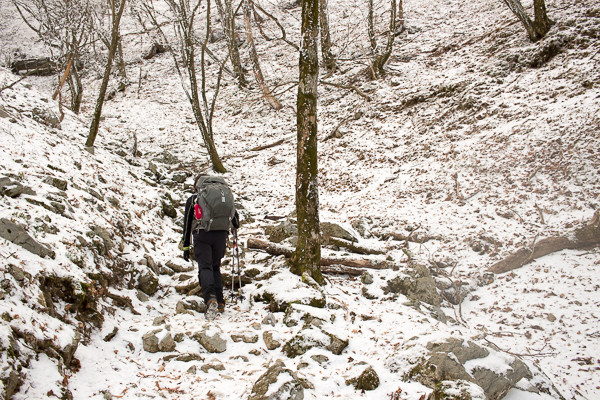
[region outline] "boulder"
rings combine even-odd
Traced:
[[[56,255],[55,252],[46,246],[41,244],[36,241],[26,232],[24,228],[16,224],[5,218],[0,218],[0,237],[20,246],[34,254],[43,257],[47,256],[54,259]]]
[[[399,275],[392,279],[387,281],[387,285],[383,289],[384,293],[399,293],[404,295],[411,299],[418,300],[434,306],[439,307],[442,301],[441,297],[437,291],[436,287],[436,283],[429,271],[425,266],[416,263],[412,268],[408,268],[402,271]]]
[[[164,214],[165,215],[171,218],[176,218],[177,216],[177,212],[173,206],[169,203],[164,201],[162,201],[162,210]]]
[[[104,243],[104,247],[106,248],[106,251],[110,251],[114,248],[114,244],[111,239],[109,232],[104,228],[99,226],[92,226],[92,231],[102,239]]]
[[[206,309],[206,306],[203,301],[200,301],[193,298],[188,298],[178,301],[176,308],[176,314],[187,314],[194,315],[192,311],[200,313],[204,313]]]
[[[269,303],[270,310],[272,313],[285,311],[290,304],[302,304],[317,308],[321,308],[325,307],[326,301],[326,297],[319,287],[315,288],[301,281],[301,278],[287,271],[276,274],[266,281],[252,299],[257,302],[264,302]],[[289,291],[280,291],[281,284],[288,286],[291,281],[297,281],[296,289]]]
[[[281,344],[278,340],[274,339],[274,332],[270,331],[265,331],[263,334],[263,339],[268,350],[273,350],[278,348],[282,345]]]
[[[329,222],[321,222],[320,227],[321,231],[324,242],[327,243],[329,237],[341,238],[353,242],[357,242],[357,238],[345,229],[338,224]]]
[[[155,353],[159,351],[159,340],[155,333],[157,333],[162,331],[162,329],[158,329],[156,330],[150,331],[143,335],[142,340],[143,338],[143,349],[148,352],[153,353]]]
[[[298,378],[295,372],[287,368],[281,360],[277,360],[254,384],[248,400],[274,400],[278,399],[299,400],[304,400],[304,388],[302,383]]]
[[[158,347],[159,351],[164,352],[171,352],[175,350],[176,346],[176,344],[171,335],[171,333],[167,333],[160,341],[158,344]]]
[[[48,177],[44,179],[44,183],[46,183],[60,190],[65,191],[66,191],[68,186],[68,181],[53,177]]]
[[[173,174],[172,179],[174,182],[181,183],[181,184],[185,182],[187,178],[187,174],[186,174],[182,172],[178,172]]]
[[[158,289],[158,279],[156,275],[150,270],[146,270],[139,276],[138,281],[138,288],[147,295],[150,296],[154,295]]]
[[[328,350],[337,355],[341,354],[344,349],[348,346],[349,341],[342,339],[315,326],[310,326],[310,327],[302,330],[285,344],[282,351],[290,358],[294,358],[305,353],[312,348],[319,348]]]
[[[286,219],[276,225],[268,226],[265,230],[265,234],[268,236],[270,241],[274,243],[279,243],[288,238],[299,235],[298,234],[297,226],[288,219]]]
[[[441,343],[430,343],[426,346],[430,353],[426,361],[415,367],[410,377],[426,386],[435,389],[442,381],[461,381],[470,382],[482,388],[485,393],[485,398],[491,400],[498,400],[503,398],[510,389],[523,379],[531,379],[532,375],[527,366],[518,358],[487,348],[482,347],[470,341],[465,342],[458,339],[450,338],[446,341]]]
[[[350,379],[346,381],[346,385],[352,385],[358,390],[374,390],[379,387],[380,381],[378,375],[374,369],[370,365],[356,378]]]
[[[208,352],[213,353],[221,353],[227,350],[227,343],[223,333],[219,326],[211,324],[208,324],[202,331],[194,333],[192,337],[202,345]]]

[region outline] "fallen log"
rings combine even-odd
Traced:
[[[47,57],[43,57],[45,58],[20,60],[14,61],[11,65],[11,69],[13,73],[18,74],[22,71],[24,71],[30,75],[48,76],[54,74],[56,71],[56,64]]]
[[[322,266],[321,269],[322,273],[329,274],[345,274],[353,276],[358,276],[362,275],[365,271],[364,269],[354,268],[341,265],[332,265],[330,266]]]
[[[385,269],[391,267],[385,262],[379,262],[363,259],[329,258],[321,258],[321,265],[326,267],[336,265],[341,265],[354,268]],[[291,248],[277,244],[254,238],[249,238],[246,246],[250,249],[258,249],[263,250],[272,255],[283,255],[288,258],[292,257],[296,251]]]
[[[588,225],[575,231],[566,237],[554,237],[546,238],[534,243],[533,248],[521,248],[501,261],[491,266],[488,270],[496,274],[504,273],[521,267],[540,257],[559,251],[566,249],[581,249],[590,247],[600,245],[600,216],[599,211],[596,211],[592,219]]]
[[[333,237],[328,237],[329,244],[336,245],[347,249],[352,252],[360,254],[371,255],[380,255],[385,253],[385,251],[377,249],[370,248],[362,246],[344,239]]]

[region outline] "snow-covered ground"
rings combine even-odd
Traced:
[[[600,261],[598,248],[562,251],[538,259],[522,268],[490,278],[486,269],[518,249],[544,237],[564,236],[587,223],[600,205],[600,90],[599,59],[600,3],[548,1],[548,12],[556,22],[548,37],[537,44],[530,43],[523,29],[501,1],[426,0],[404,2],[407,30],[398,37],[385,79],[365,81],[363,53],[354,36],[362,28],[361,4],[329,1],[331,28],[342,71],[327,80],[358,87],[372,98],[370,102],[352,91],[321,85],[319,109],[319,137],[324,140],[341,121],[362,112],[339,128],[344,137],[319,142],[321,220],[339,223],[351,231],[353,222],[362,221],[367,233],[360,238],[361,245],[385,249],[385,255],[371,258],[405,267],[408,259],[395,235],[414,233],[432,239],[422,243],[408,242],[410,253],[443,281],[449,279],[469,290],[460,306],[444,301],[440,308],[450,319],[445,324],[433,318],[430,307],[411,304],[405,296],[387,297],[381,288],[398,273],[390,269],[371,271],[374,282],[365,286],[358,277],[330,275],[323,290],[328,300],[327,317],[327,331],[350,341],[340,356],[315,348],[293,359],[278,349],[268,351],[261,335],[267,330],[285,343],[303,327],[284,325],[281,311],[274,327],[261,324],[269,306],[253,300],[270,283],[285,293],[307,288],[286,271],[283,258],[245,249],[245,270],[281,271],[274,279],[244,285],[245,301],[230,304],[216,323],[228,339],[225,353],[209,354],[188,334],[200,331],[206,325],[202,314],[176,314],[176,304],[187,297],[174,288],[196,280],[195,272],[159,276],[159,290],[146,301],[136,293],[134,276],[147,269],[146,253],[158,264],[185,266],[179,251],[181,204],[174,219],[163,215],[163,203],[183,203],[190,192],[172,181],[173,174],[186,173],[188,185],[196,172],[209,169],[206,153],[171,58],[165,54],[128,66],[130,86],[106,104],[94,155],[83,148],[99,82],[94,73],[86,76],[82,115],[66,114],[59,130],[41,124],[38,109],[60,114],[51,97],[56,78],[31,78],[1,93],[0,144],[0,174],[33,189],[37,194],[0,198],[0,217],[25,225],[32,236],[56,251],[56,259],[41,258],[0,238],[2,368],[16,365],[11,352],[34,358],[20,370],[26,379],[13,399],[59,398],[67,388],[75,399],[129,398],[210,399],[248,398],[253,384],[277,358],[314,385],[303,397],[318,399],[325,397],[387,399],[400,389],[400,399],[418,399],[432,390],[403,376],[425,355],[427,343],[454,337],[498,350],[486,359],[489,367],[502,368],[504,358],[521,357],[533,373],[546,377],[566,399],[600,399],[600,296],[596,279]],[[266,41],[255,33],[264,74],[285,108],[275,113],[261,98],[258,87],[241,90],[227,75],[215,115],[215,143],[229,172],[223,175],[254,222],[247,222],[239,231],[244,244],[250,236],[265,239],[264,228],[275,223],[264,216],[289,216],[295,208],[295,87],[287,82],[297,81],[297,55],[282,41]],[[80,322],[85,308],[69,313],[70,304],[58,300],[54,306],[61,319],[50,316],[42,279],[51,276],[90,285],[72,291],[94,298],[104,319],[101,328]],[[9,340],[16,330],[63,349],[73,341],[76,328],[86,335],[75,353],[81,367],[69,370],[21,337],[17,345]],[[203,360],[165,361],[166,353],[149,353],[143,350],[142,335],[159,328],[158,336],[183,334],[175,352],[199,354]],[[260,3],[280,19],[293,41],[299,37],[299,8],[284,10],[282,4]],[[379,374],[380,387],[362,394],[344,382],[364,370],[365,362]],[[138,61],[150,40],[129,36],[126,43],[128,61]],[[505,399],[536,399],[553,397],[513,389]],[[233,342],[231,334],[259,335],[257,343]],[[131,307],[124,307],[105,296],[107,292],[131,299]],[[48,176],[68,182],[64,193],[48,182]],[[258,152],[250,149],[283,139],[285,143]],[[130,157],[135,132],[142,157]],[[543,56],[552,43],[560,50],[547,61]],[[165,179],[157,184],[150,164],[151,160]],[[276,25],[265,22],[267,35],[279,36]],[[0,77],[2,86],[16,78],[3,70]],[[224,371],[200,369],[210,364],[222,364]],[[340,255],[344,249],[326,248],[323,253]],[[136,31],[133,20],[127,20],[124,30]],[[179,161],[167,164],[165,149]],[[55,213],[53,203],[63,204],[65,212]],[[154,318],[163,316],[166,322],[153,327]],[[110,341],[103,339],[117,327],[118,331]],[[109,283],[99,275],[120,277]]]

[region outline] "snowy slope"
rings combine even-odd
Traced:
[[[565,398],[592,399],[600,396],[597,270],[600,264],[598,249],[557,252],[486,283],[486,269],[509,254],[544,237],[565,235],[590,220],[600,201],[598,33],[597,2],[547,2],[549,14],[557,22],[547,38],[534,45],[502,2],[430,1],[405,1],[406,32],[398,37],[384,80],[365,81],[363,52],[354,38],[363,27],[359,5],[330,1],[333,36],[338,48],[342,72],[328,79],[336,83],[357,85],[372,101],[346,90],[321,85],[319,110],[320,138],[325,139],[339,123],[361,110],[362,116],[341,126],[342,138],[319,142],[321,220],[336,222],[350,229],[352,222],[363,220],[368,233],[359,243],[387,250],[385,255],[372,257],[404,266],[408,259],[393,234],[418,234],[432,238],[424,243],[408,242],[415,259],[469,291],[459,308],[445,301],[441,308],[452,320],[445,324],[435,320],[429,307],[415,307],[402,295],[390,300],[381,287],[397,273],[391,270],[372,271],[374,282],[367,290],[375,299],[365,297],[360,279],[331,275],[324,291],[330,303],[341,307],[324,309],[333,320],[327,328],[350,342],[339,357],[315,348],[298,358],[288,358],[279,349],[267,351],[261,333],[267,329],[287,341],[301,328],[283,325],[283,313],[275,313],[276,327],[250,327],[267,316],[267,304],[252,301],[265,282],[245,285],[246,301],[229,306],[217,323],[228,339],[225,353],[208,354],[187,333],[199,332],[205,324],[201,314],[175,314],[177,303],[186,297],[173,288],[196,280],[193,270],[183,282],[180,275],[159,275],[159,290],[147,301],[140,300],[131,278],[146,269],[145,253],[162,266],[169,262],[185,267],[177,247],[181,234],[176,222],[162,214],[162,203],[183,201],[190,192],[170,179],[177,172],[192,174],[210,168],[192,114],[168,54],[142,62],[139,88],[140,64],[129,66],[131,86],[107,103],[94,156],[82,149],[99,82],[88,75],[82,116],[67,114],[58,131],[30,119],[33,108],[59,110],[49,97],[56,80],[31,78],[40,93],[21,84],[2,93],[2,106],[11,116],[0,119],[2,160],[0,173],[34,189],[36,196],[3,197],[0,216],[28,226],[30,234],[56,251],[56,259],[42,259],[2,239],[2,348],[10,349],[11,326],[63,349],[73,340],[79,321],[61,302],[54,305],[64,321],[48,316],[39,276],[59,276],[129,298],[137,314],[100,294],[96,296],[103,327],[84,326],[87,334],[74,354],[81,364],[80,370],[59,372],[57,360],[20,345],[22,353],[32,358],[22,370],[27,379],[14,398],[33,399],[50,397],[69,389],[74,398],[203,398],[246,398],[269,364],[279,358],[313,384],[304,398],[388,398],[401,387],[401,399],[418,399],[431,390],[416,381],[404,382],[403,377],[425,355],[427,343],[455,337],[504,350],[485,362],[502,369],[502,357],[520,356],[538,376],[546,376]],[[265,215],[286,216],[294,210],[295,158],[295,86],[298,59],[286,44],[255,36],[266,76],[285,108],[275,113],[261,98],[257,87],[241,91],[228,76],[216,114],[215,141],[229,173],[225,174],[240,202],[256,221],[241,228],[242,239],[264,237]],[[176,352],[200,353],[203,361],[165,361],[165,354],[143,351],[142,335],[157,328],[161,339],[168,331],[173,335],[184,334]],[[286,269],[282,258],[246,250],[245,269],[282,270],[274,281],[282,292],[298,290],[302,285]],[[380,387],[363,395],[344,382],[364,370],[363,361],[379,373]],[[262,5],[281,19],[291,39],[299,39],[299,7],[288,10],[267,2]],[[138,61],[147,38],[127,43],[129,61]],[[67,218],[26,199],[65,204]],[[65,199],[45,179],[50,175],[68,182]],[[507,399],[552,398],[514,389]],[[258,343],[233,342],[231,334],[259,335]],[[106,243],[96,225],[109,231],[114,248],[100,255]],[[151,160],[165,179],[157,185],[148,170]],[[129,157],[135,131],[142,157]],[[15,266],[29,275],[19,282],[9,271]],[[285,139],[284,144],[257,152],[250,149]],[[104,287],[100,274],[121,276]],[[225,370],[199,370],[216,360]],[[165,149],[180,160],[172,164],[163,158]],[[155,317],[165,316],[167,325],[152,326]],[[544,56],[553,45],[560,50],[547,61]],[[325,354],[329,360],[321,363],[309,356]],[[278,34],[275,24],[265,23],[273,37]],[[3,366],[13,362],[3,349]],[[114,339],[102,340],[118,326]],[[43,224],[59,229],[50,234]]]

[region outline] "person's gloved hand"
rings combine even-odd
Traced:
[[[239,215],[236,210],[234,217],[233,217],[231,222],[234,229],[238,229],[240,224],[239,217]]]
[[[189,249],[185,249],[183,253],[183,257],[186,262],[189,261],[189,253],[190,255]]]

